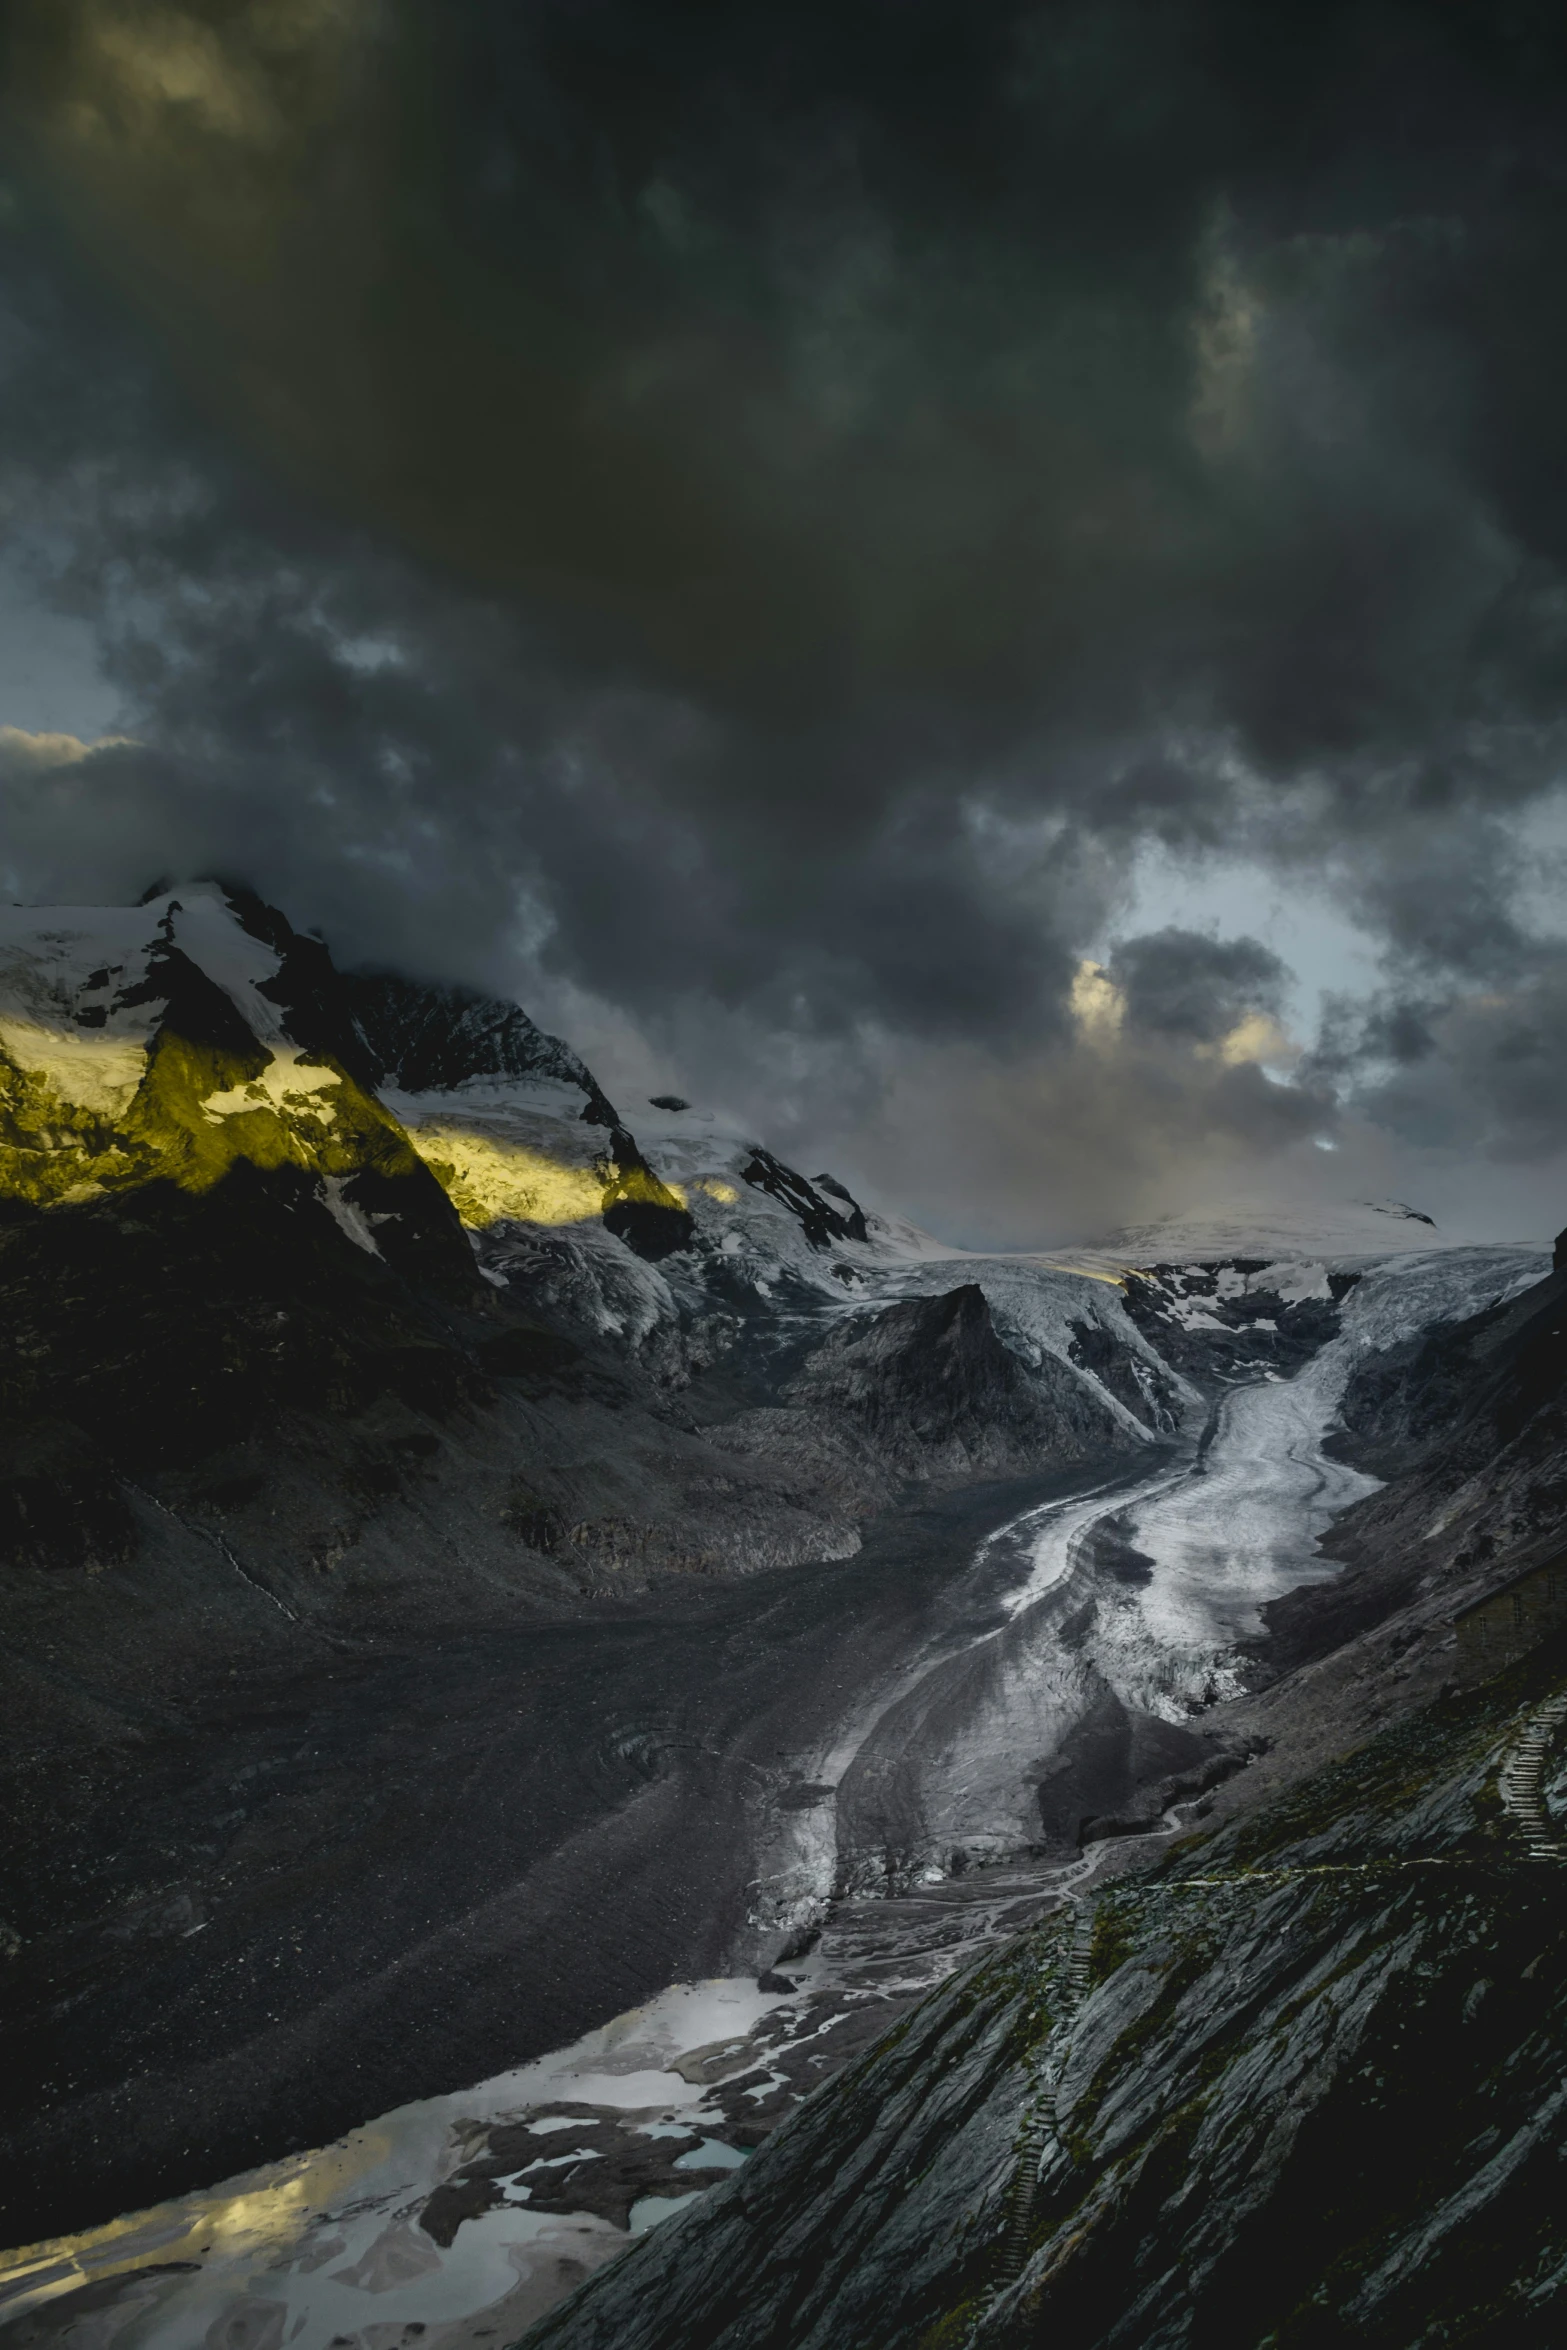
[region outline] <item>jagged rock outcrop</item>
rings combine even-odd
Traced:
[[[325,950],[293,937],[281,920],[206,885],[136,908],[62,922],[14,908],[0,917],[0,1196],[11,1214],[133,1201],[150,1185],[163,1184],[200,1198],[238,1169],[295,1179],[363,1247],[419,1281],[459,1293],[474,1286],[471,1262],[451,1207],[396,1120],[368,1088],[367,1073],[341,1018],[333,1025],[329,988],[296,988],[299,959],[314,967]],[[283,999],[303,992],[312,1015],[290,1027]]]
[[[1127,1311],[1169,1364],[1203,1389],[1220,1388],[1269,1370],[1288,1377],[1338,1333],[1340,1304],[1359,1278],[1354,1271],[1237,1255],[1222,1262],[1158,1263],[1127,1274],[1125,1285]]]
[[[376,1081],[406,1095],[448,1094],[501,1081],[545,1081],[582,1098],[575,1115],[585,1124],[606,1130],[606,1140],[592,1163],[603,1188],[598,1210],[607,1229],[641,1257],[654,1262],[689,1246],[695,1221],[678,1197],[659,1178],[585,1063],[562,1041],[539,1029],[519,1006],[469,990],[380,973],[356,973],[344,981],[345,994]]]
[[[455,1095],[504,1088],[554,1087],[567,1096],[569,1116],[604,1132],[602,1140],[569,1162],[578,1170],[584,1205],[591,1198],[607,1230],[639,1256],[654,1263],[689,1246],[696,1224],[680,1198],[659,1177],[586,1065],[569,1046],[538,1028],[519,1006],[466,989],[404,979],[394,974],[360,972],[338,983],[374,1081],[405,1097]],[[473,1196],[438,1119],[414,1124],[415,1143],[463,1212],[486,1222],[493,1220],[499,1203]]]
[[[814,1185],[759,1145],[753,1145],[746,1165],[741,1170],[742,1180],[780,1201],[798,1220],[810,1247],[823,1251],[836,1240],[865,1240],[868,1234],[863,1211],[843,1186],[830,1176],[818,1177]]]

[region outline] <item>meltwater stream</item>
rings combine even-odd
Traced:
[[[1330,1459],[1322,1447],[1357,1354],[1512,1295],[1540,1276],[1535,1253],[1449,1250],[1369,1269],[1347,1302],[1341,1334],[1291,1382],[1270,1379],[1227,1393],[1209,1426],[1152,1469],[1028,1509],[981,1542],[937,1629],[884,1685],[851,1701],[833,1734],[794,1757],[797,1800],[761,1830],[744,1975],[675,1987],[567,2049],[467,2090],[401,2107],[335,2143],[78,2236],[0,2258],[0,2326],[66,2350],[497,2350],[629,2239],[603,2212],[537,2209],[551,2166],[585,2153],[633,2177],[662,2140],[689,2144],[655,2193],[622,2196],[633,2234],[689,2199],[680,2165],[711,2177],[757,2139],[747,2117],[786,2104],[958,1962],[1049,1910],[1072,1883],[1121,1865],[1113,1847],[1053,1867],[1027,1855],[1038,1837],[1038,1780],[1066,1735],[1109,1692],[1120,1705],[1175,1725],[1238,1688],[1231,1652],[1271,1596],[1333,1570],[1317,1553],[1321,1533],[1374,1481]],[[532,2134],[525,2161],[453,2229],[423,2227],[434,2191],[519,2127]],[[757,1978],[789,1934],[815,1927],[810,1953]]]

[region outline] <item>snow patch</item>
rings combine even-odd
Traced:
[[[278,1044],[266,1068],[255,1079],[206,1096],[201,1105],[204,1116],[212,1123],[257,1109],[267,1109],[279,1114],[309,1115],[331,1124],[337,1117],[336,1105],[318,1098],[342,1082],[338,1072],[304,1058],[296,1047],[285,1041]]]
[[[366,1252],[379,1257],[381,1252],[375,1239],[370,1219],[359,1207],[345,1196],[346,1177],[322,1176],[320,1180],[324,1205],[348,1238]]]

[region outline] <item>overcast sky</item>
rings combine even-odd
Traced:
[[[245,877],[353,960],[496,987],[572,1037],[625,1107],[667,1087],[732,1109],[781,1149],[970,1244],[1049,1244],[1213,1197],[1399,1194],[1473,1236],[1547,1235],[1567,1220],[1567,109],[1567,19],[1557,4],[945,0],[10,0],[0,220],[0,892],[41,903],[132,898],[159,874]]]

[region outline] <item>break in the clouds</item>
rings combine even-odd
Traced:
[[[1567,325],[1566,32],[1546,6],[984,5],[537,5],[470,0],[14,0],[7,32],[3,443],[13,579],[96,634],[120,739],[63,751],[70,720],[0,735],[7,887],[18,897],[132,895],[159,871],[242,872],[354,954],[521,990],[625,1072],[716,1092],[970,1232],[1024,1240],[1143,1211],[1240,1171],[1423,1171],[1479,1221],[1514,1163],[1548,1167],[1564,1148],[1553,1045],[1565,966],[1528,828],[1559,785],[1567,665],[1567,469],[1559,462]],[[1359,929],[1384,968],[1363,999],[1304,1002],[1262,915],[1215,932],[1140,901],[1136,877],[1149,844],[1194,875],[1218,864]]]

